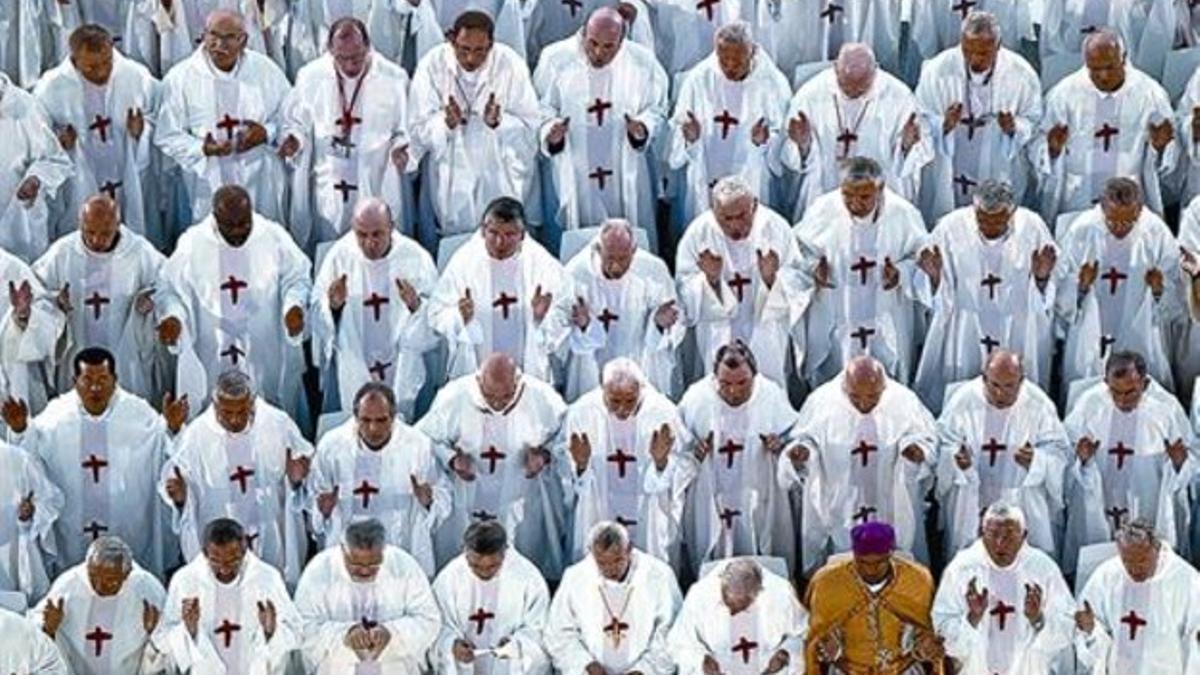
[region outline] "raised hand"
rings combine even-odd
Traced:
[[[1075,625],[1078,630],[1086,635],[1090,635],[1095,628],[1095,614],[1088,601],[1084,600],[1083,608],[1076,611],[1074,615]]]
[[[901,137],[901,146],[903,153],[907,154],[916,144],[920,142],[921,136],[920,126],[917,119],[916,113],[911,113],[902,130]]]
[[[153,633],[157,626],[161,617],[161,610],[144,598],[143,603],[142,623],[144,630],[147,635]]]
[[[263,125],[253,120],[246,120],[241,123],[245,130],[237,136],[236,153],[244,153],[254,149],[268,142],[269,138],[269,133]]]
[[[760,147],[764,145],[768,142],[770,134],[770,129],[765,117],[760,117],[751,129],[751,141],[755,146]]]
[[[1048,151],[1051,159],[1057,159],[1062,153],[1069,139],[1070,134],[1068,125],[1060,123],[1050,129],[1047,134]]]
[[[582,297],[577,297],[576,303],[572,307],[571,318],[572,324],[581,330],[585,332],[590,322],[590,313],[587,301]]]
[[[541,285],[537,285],[531,303],[532,314],[535,322],[539,324],[544,319],[550,308],[553,300],[553,293],[543,293]]]
[[[814,283],[818,289],[830,289],[834,288],[832,281],[832,269],[827,257],[822,255],[818,261],[814,271]]]
[[[32,287],[28,279],[23,279],[18,287],[10,280],[8,284],[9,299],[15,321],[23,330],[27,325],[32,312],[33,294]]]
[[[277,156],[282,160],[288,160],[295,156],[300,150],[300,140],[292,134],[288,134],[281,144],[280,143],[276,152]]]
[[[977,579],[973,577],[969,582],[966,594],[966,600],[968,611],[968,620],[973,627],[977,627],[988,609],[989,603],[988,591],[985,587],[982,591],[979,590]]]
[[[178,508],[182,508],[186,502],[187,496],[187,484],[178,466],[173,466],[173,476],[168,477],[166,484],[166,491],[173,504]]]
[[[37,197],[40,192],[41,182],[37,176],[29,176],[20,183],[16,192],[17,199],[30,205]]]
[[[1043,604],[1044,592],[1042,587],[1036,583],[1027,583],[1025,586],[1024,609],[1024,615],[1031,624],[1036,624],[1040,623],[1043,617]]]
[[[78,135],[76,130],[72,125],[69,124],[59,127],[56,133],[57,140],[64,151],[71,152],[75,147],[77,143]]]
[[[775,250],[771,249],[763,250],[759,248],[756,252],[758,269],[763,282],[767,288],[773,288],[781,264],[779,255]]]
[[[789,119],[788,124],[788,136],[797,146],[802,156],[807,156],[810,149],[812,136],[811,131],[811,125],[807,117],[804,113],[800,112],[793,118]]]
[[[1156,151],[1161,153],[1171,143],[1175,136],[1173,125],[1170,119],[1164,119],[1157,124],[1151,123],[1147,126],[1150,136],[1150,142],[1152,146]]]
[[[187,393],[177,398],[172,392],[167,392],[164,396],[162,404],[162,415],[171,434],[175,435],[180,431],[186,422],[190,412],[190,406]]]
[[[395,282],[400,299],[404,303],[410,314],[414,313],[420,308],[421,300],[419,293],[415,287],[407,279],[397,278]]]
[[[468,482],[474,481],[476,476],[472,457],[457,447],[454,447],[455,453],[451,458],[449,465],[450,469],[462,480]]]
[[[805,464],[809,459],[811,455],[810,449],[801,444],[797,443],[788,450],[787,455],[790,461],[798,468]]]
[[[73,311],[74,308],[70,299],[70,283],[68,282],[59,290],[55,297],[55,304],[64,314],[68,314]]]
[[[1151,290],[1154,297],[1157,298],[1161,297],[1165,289],[1165,277],[1163,271],[1155,266],[1146,271],[1144,280],[1146,284]]]
[[[1099,441],[1086,436],[1079,438],[1076,444],[1076,455],[1082,464],[1085,464],[1094,457],[1099,448]]]
[[[586,433],[571,433],[569,439],[568,450],[575,465],[576,474],[581,475],[584,473],[590,460],[592,453],[590,441]]]
[[[697,462],[703,462],[712,452],[715,441],[714,432],[710,431],[703,439],[698,440],[693,451]]]
[[[964,103],[956,101],[946,108],[943,115],[942,130],[943,135],[947,135],[955,130],[960,123],[965,110]]]
[[[565,141],[569,128],[570,118],[566,117],[555,121],[551,126],[547,135],[547,144],[552,147],[561,146]]]
[[[464,295],[458,300],[458,307],[460,315],[464,324],[468,324],[473,320],[475,308],[471,294],[471,290],[468,286],[464,291]]]
[[[23,433],[27,427],[28,415],[28,406],[24,400],[8,397],[0,405],[0,414],[2,414],[5,424],[13,431],[17,433]]]
[[[328,520],[332,515],[332,513],[338,502],[340,489],[339,485],[335,484],[330,492],[320,492],[317,497],[317,506],[324,519]]]
[[[1045,282],[1052,274],[1057,261],[1057,250],[1055,246],[1049,243],[1044,246],[1034,251],[1031,255],[1031,271],[1035,280],[1039,282]]]
[[[311,467],[311,458],[308,456],[295,454],[292,448],[286,448],[285,469],[289,482],[294,489],[298,489],[308,477]]]
[[[635,144],[640,144],[647,140],[648,136],[648,130],[645,124],[627,114],[625,116],[625,123],[626,133],[630,141]]]
[[[962,471],[966,471],[970,469],[973,464],[973,460],[970,450],[964,445],[960,445],[960,449],[954,456],[954,460],[957,467]]]
[[[296,337],[304,330],[305,320],[304,310],[299,306],[292,306],[286,313],[284,319],[285,329],[290,337]]]
[[[34,492],[32,490],[21,499],[18,505],[17,514],[18,521],[24,523],[30,522],[36,513],[36,506],[34,500]]]
[[[700,122],[695,116],[692,111],[687,111],[687,119],[682,123],[681,128],[685,141],[689,144],[694,143],[698,140],[702,132],[702,128]]]
[[[181,617],[186,629],[193,639],[197,637],[200,615],[200,603],[198,597],[191,597],[182,599]]]
[[[525,474],[527,479],[532,479],[537,477],[549,462],[549,456],[547,452],[539,447],[527,447],[525,453]]]
[[[1002,132],[1010,138],[1014,136],[1017,130],[1016,123],[1016,117],[1011,111],[1000,111],[997,116],[997,124]]]
[[[723,267],[723,258],[707,248],[701,251],[697,260],[697,265],[705,275],[706,279],[710,286],[717,287],[721,279],[721,274]]]
[[[145,119],[144,114],[141,108],[134,107],[127,110],[126,121],[126,132],[133,140],[138,141],[144,132],[145,126]]]
[[[900,284],[900,274],[898,269],[889,257],[885,257],[882,276],[883,286],[883,290],[888,291],[895,289]]]
[[[276,631],[277,621],[277,612],[272,600],[265,599],[257,602],[257,609],[258,619],[264,635],[267,641],[270,641]]]
[[[390,153],[390,158],[393,165],[396,169],[402,173],[406,170],[409,162],[409,144],[405,144],[393,148]]]
[[[1015,462],[1028,471],[1032,463],[1035,453],[1034,449],[1030,443],[1026,442],[1017,451],[1014,456]]]
[[[920,251],[918,258],[918,265],[923,272],[927,275],[934,290],[940,286],[941,277],[943,266],[943,256],[939,246],[935,244],[931,247],[925,248]]]
[[[657,468],[660,472],[665,469],[669,460],[670,453],[674,446],[675,440],[674,434],[670,425],[664,422],[660,428],[652,432],[649,453]]]
[[[428,510],[432,504],[433,498],[433,490],[430,483],[419,481],[415,474],[410,474],[410,481],[412,493],[414,497],[421,506]]]
[[[1098,277],[1099,271],[1099,260],[1094,260],[1084,264],[1080,268],[1078,275],[1078,288],[1080,293],[1084,294],[1088,293]]]
[[[484,107],[484,122],[489,128],[494,129],[500,125],[501,119],[501,107],[497,102],[494,90],[489,95]]]
[[[348,275],[343,274],[331,282],[327,290],[327,296],[330,307],[333,312],[337,312],[343,309],[348,299]]]
[[[59,598],[56,604],[53,599],[47,599],[43,609],[42,629],[45,635],[54,640],[60,628],[65,617],[65,598]]]
[[[453,95],[448,97],[447,104],[444,109],[444,120],[448,129],[452,131],[461,125],[466,125],[466,120],[459,104]]]
[[[664,331],[670,328],[677,322],[679,315],[679,311],[674,300],[669,300],[657,308],[654,319],[656,325],[660,331]]]

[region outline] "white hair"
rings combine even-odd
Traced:
[[[982,524],[985,528],[989,523],[1006,523],[1011,522],[1015,523],[1020,527],[1021,531],[1026,531],[1026,518],[1021,508],[1017,505],[1000,501],[992,504],[985,511],[982,520]]]
[[[250,375],[242,371],[230,369],[220,374],[217,379],[215,389],[218,397],[228,400],[239,400],[253,397],[255,393],[254,382]]]
[[[988,37],[999,43],[1002,37],[1001,26],[995,15],[986,11],[973,11],[963,20],[961,31],[963,36],[970,37]]]
[[[602,385],[619,382],[635,382],[640,386],[645,386],[646,378],[643,370],[637,362],[627,357],[617,357],[607,362],[603,368],[601,380]]]
[[[129,572],[132,568],[133,554],[128,544],[118,537],[114,536],[102,536],[93,541],[87,551],[86,560],[87,564],[97,564],[105,566],[119,567],[123,572]]]
[[[754,560],[747,558],[740,558],[729,561],[722,569],[720,573],[721,588],[735,594],[745,596],[755,596],[763,588],[763,572],[761,566]]]
[[[711,202],[713,206],[724,205],[746,198],[757,199],[755,191],[748,182],[738,175],[731,175],[718,180],[711,190]]]
[[[600,551],[611,551],[615,549],[628,550],[631,545],[631,540],[627,529],[622,525],[614,521],[602,521],[595,524],[589,531],[587,540],[589,544],[589,551],[593,552]]]
[[[714,39],[714,44],[724,43],[729,44],[750,46],[753,47],[754,41],[751,25],[746,21],[740,19],[724,25],[715,32]]]

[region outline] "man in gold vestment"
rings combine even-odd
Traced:
[[[869,522],[856,526],[851,533],[853,557],[833,559],[815,574],[808,589],[808,604],[811,613],[809,634],[805,652],[808,673],[820,675],[941,675],[944,651],[932,627],[931,610],[935,588],[931,573],[920,564],[894,556],[895,536],[893,528],[886,523]]]

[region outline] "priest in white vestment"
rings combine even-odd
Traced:
[[[384,200],[372,197],[359,201],[350,225],[351,230],[329,247],[313,284],[311,307],[313,318],[313,357],[322,373],[325,411],[350,411],[349,402],[362,385],[368,382],[382,382],[394,391],[399,415],[412,421],[416,399],[428,376],[423,354],[437,345],[436,334],[430,324],[430,299],[439,276],[430,255],[416,243],[393,228],[392,211]]]
[[[1001,28],[996,15],[975,11],[962,25],[962,42],[936,55],[924,64],[916,92],[937,155],[927,167],[921,183],[921,208],[928,219],[940,218],[955,209],[971,205],[977,187],[988,179],[1007,181],[1014,186],[1018,203],[1024,203],[1030,177],[1026,149],[1038,130],[1042,112],[1041,84],[1033,67],[1019,54],[1001,46]],[[949,0],[925,0],[930,4]],[[1023,7],[1026,0],[1017,0]]]
[[[789,82],[754,39],[749,23],[739,20],[717,30],[714,39],[714,52],[684,74],[671,116],[667,152],[669,169],[684,171],[680,224],[689,222],[708,207],[710,188],[721,178],[737,174],[751,185],[761,200],[776,207],[783,202],[771,193],[772,183],[782,172],[776,147],[785,140],[785,103],[792,93]]]
[[[624,219],[609,219],[602,225],[594,241],[580,250],[565,266],[573,282],[575,299],[572,307],[566,379],[566,399],[573,402],[597,386],[605,364],[622,357],[638,362],[653,387],[674,399],[682,392],[683,372],[679,365],[679,348],[686,335],[685,323],[676,297],[674,281],[664,262],[653,254],[640,248],[632,225]]]
[[[786,386],[786,375],[793,369],[789,355],[790,334],[796,329],[809,303],[811,292],[801,270],[801,253],[784,217],[762,204],[750,185],[738,176],[723,178],[711,190],[711,208],[688,225],[676,251],[676,282],[685,320],[694,331],[698,352],[698,368],[709,374],[717,351],[732,340],[742,340],[754,351],[760,373],[780,386]]]
[[[593,13],[582,31],[546,48],[534,76],[545,117],[539,132],[540,150],[550,162],[551,188],[558,211],[546,214],[548,221],[565,230],[598,225],[608,218],[625,218],[651,232],[651,248],[657,250],[654,232],[656,200],[652,172],[655,141],[663,133],[668,111],[668,78],[650,50],[628,39],[625,21],[615,9],[603,7]]]
[[[1039,215],[1018,206],[1018,199],[1010,184],[987,179],[973,196],[974,206],[959,209],[941,219],[918,256],[917,264],[923,273],[914,278],[918,300],[932,311],[932,320],[925,335],[913,387],[933,411],[941,411],[946,389],[953,383],[977,376],[990,355],[1000,348],[1020,354],[1030,380],[1045,388],[1049,387],[1054,343],[1053,334],[1058,277],[1058,248]]]
[[[571,405],[564,420],[555,463],[563,484],[568,514],[568,559],[574,563],[586,556],[587,534],[598,521],[614,521],[625,527],[637,548],[682,570],[681,559],[682,531],[686,492],[698,470],[690,453],[685,452],[689,439],[673,403],[648,383],[637,364],[626,358],[617,358],[605,365],[603,383]]]
[[[294,52],[293,37],[285,34],[296,9],[285,7],[286,0],[123,0],[131,5],[122,39],[122,51],[145,64],[157,75],[164,75],[179,63],[188,59],[196,48],[208,41],[208,20],[215,12],[241,12],[238,22],[245,25],[248,47],[266,56],[283,69],[286,62],[285,41]],[[288,74],[294,74],[295,69],[290,69]],[[293,3],[298,7],[304,3]]]
[[[716,32],[739,21],[751,26],[760,19],[756,0],[706,0],[699,2],[691,0],[665,0],[654,4],[659,34],[667,38],[656,48],[665,70],[673,77],[690,70],[712,53]]]
[[[1082,392],[1066,416],[1065,426],[1076,455],[1068,466],[1065,487],[1067,518],[1062,559],[1064,570],[1074,570],[1080,547],[1108,541],[1121,525],[1137,518],[1151,522],[1165,542],[1185,553],[1189,547],[1191,500],[1188,489],[1196,474],[1195,437],[1187,416],[1177,400],[1149,378],[1145,360],[1136,352],[1116,352],[1107,359],[1105,380]]]
[[[244,373],[228,370],[216,382],[212,405],[184,429],[162,470],[160,496],[171,510],[173,531],[178,534],[184,559],[191,562],[201,553],[201,535],[207,523],[218,517],[231,518],[246,530],[246,545],[260,559],[282,571],[290,585],[297,581],[307,548],[302,511],[307,505],[312,447],[301,435],[294,422],[284,413],[257,397],[252,384]]]
[[[385,58],[399,64],[408,43],[409,34],[422,32],[424,27],[419,20],[424,18],[408,3],[380,2],[376,0],[307,0],[293,3],[287,11],[286,64],[287,76],[294,81],[299,71],[306,65],[324,56],[329,32],[337,21],[344,18],[353,19],[369,27],[372,45]]]
[[[370,518],[378,520],[386,527],[388,544],[405,550],[416,559],[429,578],[436,572],[433,539],[436,529],[451,512],[449,481],[437,468],[430,439],[397,417],[394,395],[387,386],[379,383],[366,383],[352,399],[353,418],[326,433],[319,441],[314,459],[312,484],[315,500],[310,515],[313,530],[327,549],[339,545],[344,528],[354,522]]]
[[[687,545],[690,571],[698,573],[704,561],[739,555],[782,556],[793,570],[796,557],[793,518],[787,487],[775,481],[786,442],[795,431],[797,416],[782,386],[758,373],[755,356],[745,344],[736,340],[716,351],[712,373],[691,386],[680,401],[679,414],[694,446],[693,453],[699,468],[689,490],[683,536]]]
[[[1066,468],[1073,459],[1067,437],[1053,402],[1035,383],[1026,379],[1022,359],[1013,352],[998,349],[990,356],[982,375],[953,389],[937,424],[939,447],[937,470],[938,496],[945,534],[943,541],[949,556],[970,546],[978,536],[981,512],[999,501],[1018,506],[1027,516],[1028,543],[1052,556],[1059,550],[1060,534],[1064,520],[1063,481]]]
[[[536,175],[537,131],[541,116],[528,67],[512,48],[492,42],[495,25],[490,17],[479,11],[467,11],[457,19],[451,37],[422,57],[414,73],[409,101],[409,127],[412,140],[412,161],[422,163],[421,241],[429,251],[436,251],[439,239],[472,231],[481,221],[486,208],[498,197],[525,198]]]
[[[424,671],[427,650],[434,645],[441,623],[439,611],[429,583],[417,562],[401,549],[386,544],[385,527],[374,519],[351,524],[344,532],[342,545],[320,553],[309,564],[296,591],[296,605],[303,623],[302,655],[306,672],[316,675],[416,675]]]
[[[618,523],[603,520],[595,526],[588,537],[589,555],[568,569],[553,599],[544,636],[546,648],[557,671],[564,673],[641,673],[645,675],[670,675],[676,669],[666,638],[682,603],[680,588],[668,564],[633,547],[627,531]]]
[[[1040,550],[1027,541],[1026,516],[1018,507],[999,502],[987,508],[982,520],[981,535],[976,543],[954,556],[944,573],[934,600],[932,614],[935,628],[945,640],[946,654],[959,666],[961,675],[1049,675],[1060,654],[1070,648],[1074,633],[1074,599],[1051,552]]]
[[[238,370],[250,374],[267,400],[296,416],[300,404],[303,357],[300,344],[305,335],[307,309],[311,290],[310,263],[282,226],[256,213],[245,189],[232,185],[219,188],[214,196],[213,214],[187,231],[162,269],[156,300],[159,338],[177,358],[176,390],[189,395],[198,412],[207,397],[212,382],[226,370]]]
[[[55,643],[75,675],[111,675],[155,672],[155,666],[165,666],[164,660],[150,644],[150,637],[156,629],[164,607],[166,591],[154,575],[137,565],[129,547],[119,537],[103,536],[89,546],[86,560],[65,571],[29,615]]]
[[[1074,641],[1077,662],[1084,672],[1141,675],[1176,673],[1195,674],[1199,663],[1197,634],[1200,629],[1200,575],[1185,559],[1176,554],[1150,523],[1140,520],[1129,524],[1117,534],[1118,554],[1099,565],[1078,595],[1079,604],[1075,616],[1076,629]]]
[[[509,546],[507,534],[499,522],[492,520],[472,524],[463,536],[463,553],[448,563],[433,583],[433,591],[442,616],[441,631],[429,657],[438,674],[469,673],[476,675],[547,675],[550,671],[550,656],[545,650],[543,639],[550,602],[549,591],[536,566]]]
[[[74,675],[53,641],[49,639],[35,623],[5,608],[0,608],[0,653],[0,670],[16,673],[35,675]]]
[[[871,355],[882,363],[891,377],[905,383],[911,381],[916,346],[914,336],[919,285],[922,276],[917,263],[926,239],[926,228],[918,210],[897,193],[885,187],[884,172],[879,164],[867,157],[854,157],[843,163],[841,188],[819,198],[793,230],[803,255],[802,266],[811,286],[812,302],[793,332],[798,373],[813,388],[835,376],[849,359],[858,355]]]
[[[74,168],[70,178],[62,187],[55,205],[51,230],[54,237],[64,236],[76,227],[78,211],[86,199],[98,192],[104,192],[120,204],[124,223],[136,232],[159,242],[166,241],[160,229],[159,206],[154,200],[158,193],[151,166],[154,149],[151,141],[159,106],[160,84],[145,67],[115,51],[111,35],[97,26],[87,25],[72,33],[72,56],[39,79],[34,91]]]
[[[1160,77],[1165,54],[1173,44],[1170,4],[1177,0],[1040,0],[1043,10],[1038,22],[1041,26],[1039,44],[1042,63],[1052,60],[1073,57],[1078,60],[1081,52],[1087,52],[1083,42],[1093,33],[1110,30],[1125,44],[1133,65],[1156,78]]]
[[[240,13],[223,10],[211,13],[206,24],[204,45],[164,76],[162,102],[154,139],[160,150],[180,167],[192,222],[202,221],[209,213],[215,190],[224,185],[246,186],[252,193],[257,208],[266,216],[277,221],[283,216],[284,172],[272,146],[283,120],[284,101],[290,86],[282,70],[265,55],[246,48],[247,36]]]
[[[1101,373],[1104,358],[1119,350],[1133,350],[1145,356],[1152,377],[1163,386],[1174,391],[1169,348],[1174,324],[1184,317],[1186,297],[1181,285],[1179,245],[1162,219],[1145,206],[1141,189],[1132,178],[1115,178],[1107,181],[1099,204],[1072,221],[1068,231],[1058,236],[1064,260],[1058,287],[1057,309],[1066,337],[1063,367],[1063,385]]]
[[[841,176],[838,165],[850,157],[867,157],[879,163],[888,187],[910,201],[918,196],[922,169],[934,158],[935,148],[924,126],[916,97],[905,84],[887,72],[881,72],[871,49],[864,44],[852,43],[842,46],[834,65],[803,84],[790,101],[786,117],[788,139],[779,145],[780,159],[784,167],[798,175],[801,190],[794,215],[801,216],[818,198],[839,187]]]
[[[177,671],[197,675],[221,675],[239,673],[262,675],[285,675],[291,662],[292,652],[300,647],[302,624],[279,571],[256,556],[246,545],[247,532],[236,521],[220,517],[204,527],[203,552],[171,577],[161,621],[152,637],[154,649],[165,654]]]
[[[31,603],[42,597],[50,585],[48,567],[56,552],[53,527],[64,506],[64,499],[61,491],[50,481],[38,460],[22,448],[0,441],[0,592],[22,594],[26,603]],[[3,405],[9,408],[17,403],[9,398]]]
[[[559,579],[563,568],[562,534],[564,526],[562,490],[552,463],[552,444],[559,431],[566,405],[550,385],[520,371],[510,357],[496,353],[485,360],[476,375],[466,375],[451,381],[437,393],[429,411],[416,426],[433,441],[438,462],[453,484],[453,511],[439,531],[435,544],[438,564],[443,564],[459,552],[462,533],[476,520],[498,519],[512,535],[515,548],[536,564],[547,579]]]
[[[1182,206],[1179,221],[1178,238],[1181,274],[1180,291],[1184,296],[1182,303],[1185,307],[1183,316],[1176,325],[1178,332],[1171,336],[1173,343],[1167,355],[1175,375],[1176,390],[1182,401],[1196,400],[1192,397],[1195,380],[1200,374],[1200,303],[1200,198],[1194,198],[1186,206]]]
[[[798,674],[806,672],[803,654],[808,622],[807,611],[802,607],[789,580],[764,569],[757,561],[741,558],[716,563],[704,577],[691,587],[669,635],[668,645],[681,675],[701,675],[714,672],[749,675]]]
[[[541,50],[578,32],[597,7],[608,6],[616,8],[629,26],[629,38],[657,53],[658,45],[666,43],[666,39],[656,40],[656,32],[662,29],[669,35],[675,30],[668,20],[662,17],[662,5],[644,0],[557,0],[545,3],[538,2],[529,13],[526,29],[528,45],[527,62],[535,64],[540,63]]]
[[[59,238],[32,266],[34,272],[54,295],[57,307],[67,318],[65,335],[55,355],[54,387],[59,391],[67,391],[75,380],[72,364],[75,355],[89,347],[101,347],[113,353],[116,360],[116,371],[124,389],[152,401],[165,387],[167,375],[166,351],[158,342],[154,319],[154,295],[165,258],[148,240],[121,223],[119,205],[105,194],[96,194],[86,200],[78,218],[78,231]]]
[[[136,562],[152,574],[161,576],[177,560],[174,537],[168,537],[167,512],[156,498],[158,475],[171,449],[172,439],[187,419],[187,401],[166,397],[162,416],[144,400],[120,387],[114,355],[100,347],[81,350],[71,362],[75,373],[74,388],[55,399],[31,421],[26,406],[6,406],[3,411],[10,442],[21,446],[40,462],[48,477],[62,492],[65,500],[54,526],[55,558],[50,569],[56,574],[83,562],[89,545],[103,535],[119,537],[131,547]]]
[[[836,59],[842,46],[851,43],[863,43],[871,46],[882,67],[890,72],[898,72],[900,62],[902,21],[905,13],[906,0],[793,0],[764,0],[757,3],[757,19],[755,27],[759,42],[772,56],[777,65],[791,81],[799,66],[811,66]]]
[[[52,370],[59,340],[63,332],[66,321],[54,298],[27,264],[0,246],[0,284],[7,282],[7,293],[0,285],[0,389],[5,396],[25,401],[35,414],[44,408],[52,392],[48,375]]]
[[[502,196],[491,203],[485,211],[478,232],[470,237],[453,255],[439,279],[430,302],[429,319],[433,328],[448,344],[446,376],[452,378],[472,373],[490,354],[501,353],[512,359],[525,373],[548,382],[554,382],[556,361],[561,356],[569,335],[568,320],[575,300],[572,282],[560,263],[528,235],[525,209],[517,199]]]
[[[958,46],[963,35],[963,29],[972,14],[987,14],[991,16],[997,29],[996,40],[1013,53],[1020,52],[1026,44],[1037,41],[1036,25],[1040,25],[1042,17],[1037,11],[1038,3],[1026,0],[927,0],[912,0],[911,16],[905,18],[912,30],[912,39],[924,59],[929,59],[942,52]]]
[[[399,224],[404,213],[403,189],[409,164],[408,111],[408,76],[400,67],[373,50],[364,25],[353,18],[340,18],[330,29],[327,53],[305,66],[296,77],[296,85],[285,101],[279,155],[291,163],[292,183],[289,227],[302,248],[337,239],[348,231],[357,205],[372,197],[384,199]]]
[[[50,241],[49,205],[63,184],[71,177],[73,170],[71,159],[62,149],[37,99],[16,85],[0,72],[0,138],[6,139],[4,161],[0,168],[0,248],[26,262],[31,262],[44,252]]]
[[[781,489],[801,484],[804,496],[801,551],[805,575],[815,572],[829,556],[851,550],[851,529],[858,524],[877,521],[895,524],[897,548],[927,561],[929,557],[924,532],[926,493],[930,486],[938,460],[935,421],[913,392],[888,376],[880,363],[867,356],[851,359],[842,373],[813,392],[802,407],[787,453],[778,461],[778,478]]]
[[[1172,123],[1174,115],[1166,91],[1150,77],[1126,63],[1126,52],[1118,36],[1105,28],[1089,35],[1085,43],[1086,65],[1066,77],[1048,92],[1040,129],[1029,149],[1030,159],[1039,175],[1043,216],[1052,220],[1060,214],[1087,209],[1100,197],[1107,179],[1119,176],[1133,177],[1143,188],[1148,206],[1161,215],[1164,199],[1160,180],[1175,171],[1181,150]]]

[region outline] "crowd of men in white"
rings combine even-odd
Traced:
[[[1200,372],[1200,106],[1200,3],[1186,0],[625,0],[298,0],[15,0],[0,7],[0,283],[0,583],[0,618],[0,673],[480,673],[804,673],[809,616],[792,587],[850,550],[853,525],[890,522],[899,550],[941,573],[931,619],[948,658],[968,675],[1200,673],[1200,406],[1185,408]],[[834,643],[821,643],[822,672],[841,673]]]

